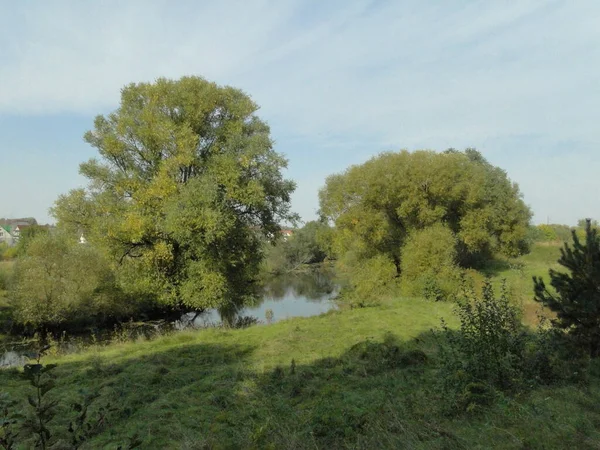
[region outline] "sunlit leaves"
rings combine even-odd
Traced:
[[[258,233],[266,237],[274,235],[281,221],[291,218],[289,200],[295,184],[282,178],[281,170],[286,167],[287,161],[273,150],[268,126],[255,115],[258,106],[242,91],[229,87],[222,87],[197,77],[185,77],[177,81],[160,79],[153,83],[130,84],[123,89],[119,108],[114,113],[96,118],[94,130],[86,133],[85,140],[99,151],[100,159],[81,164],[81,173],[90,180],[87,190],[74,192],[59,199],[53,211],[61,225],[84,232],[92,244],[107,248],[119,266],[118,273],[124,288],[137,292],[147,292],[162,303],[193,308],[202,308],[236,303],[245,296],[249,284],[256,274],[261,257]]]
[[[320,194],[321,213],[335,224],[334,248],[344,267],[369,261],[377,255],[385,255],[396,267],[396,276],[400,275],[403,249],[409,236],[420,230],[442,224],[451,235],[456,263],[469,266],[478,257],[497,252],[513,257],[526,251],[526,235],[531,212],[522,200],[517,186],[510,182],[504,171],[491,165],[475,150],[469,149],[464,152],[402,151],[398,153],[384,153],[360,165],[351,167],[342,174],[330,176]]]

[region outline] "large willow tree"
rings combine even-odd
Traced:
[[[341,265],[354,270],[356,276],[362,276],[370,271],[384,277],[396,277],[401,275],[403,255],[406,245],[422,247],[420,253],[427,254],[427,248],[436,248],[436,242],[422,242],[428,239],[438,239],[455,247],[449,252],[441,252],[439,264],[445,263],[450,254],[457,265],[468,266],[495,252],[515,257],[527,250],[526,235],[531,213],[523,201],[517,185],[511,182],[504,171],[491,165],[476,150],[468,149],[464,153],[452,149],[442,153],[427,151],[384,153],[361,165],[352,166],[343,173],[328,177],[325,186],[320,192],[321,214],[335,224],[334,248],[340,259]],[[427,265],[435,265],[437,261],[429,261]]]
[[[163,304],[179,308],[201,309],[214,307],[225,309],[243,302],[257,273],[261,257],[261,238],[275,235],[280,222],[289,218],[290,195],[294,189],[294,183],[281,177],[288,161],[274,151],[267,124],[256,115],[258,107],[243,91],[229,87],[222,87],[198,77],[184,77],[177,81],[160,79],[153,83],[130,84],[122,90],[120,106],[115,112],[95,118],[94,129],[85,134],[85,140],[99,151],[99,158],[81,164],[80,171],[89,181],[88,188],[75,190],[59,198],[53,211],[61,226],[84,233],[90,243],[105,248],[112,257],[124,287],[130,291],[150,294]]]

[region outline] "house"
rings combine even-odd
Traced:
[[[0,224],[0,244],[5,244],[9,246],[13,246],[15,242],[14,237],[12,233],[12,227],[9,225]]]
[[[293,230],[289,229],[284,229],[280,230],[280,232],[283,237],[284,242],[285,241],[290,237],[293,235]]]
[[[13,237],[16,243],[20,239],[21,233],[21,232],[32,225],[29,224],[22,224],[14,226],[12,233]]]
[[[12,219],[0,218],[0,242],[11,246],[15,245],[19,239],[23,230],[33,225],[37,225],[37,221],[33,218],[26,218]]]

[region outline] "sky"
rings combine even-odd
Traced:
[[[58,196],[87,183],[78,173],[79,164],[95,156],[95,150],[82,141],[83,133],[92,127],[94,117],[117,109],[121,88],[128,83],[195,75],[243,89],[260,107],[259,116],[270,124],[276,150],[286,155],[290,163],[285,175],[298,183],[291,205],[306,221],[316,217],[319,191],[327,176],[367,160],[383,151],[474,147],[519,185],[525,200],[534,213],[533,223],[562,223],[573,225],[582,217],[600,217],[600,4],[597,0],[529,1],[312,0],[172,1],[149,0],[27,1],[0,0],[0,209],[0,217],[34,216],[42,223],[54,222],[48,211]]]

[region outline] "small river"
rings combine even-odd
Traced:
[[[307,317],[321,314],[336,308],[335,300],[340,288],[331,270],[312,270],[307,272],[285,274],[274,277],[264,284],[261,297],[252,305],[246,307],[239,312],[239,316],[252,316],[263,322],[267,322],[267,311],[272,311],[272,323],[292,317]],[[211,310],[196,318],[194,325],[200,327],[214,325],[220,323],[221,319],[217,311]],[[192,313],[187,317],[193,317]]]
[[[331,270],[320,269],[299,273],[292,273],[274,277],[264,284],[260,297],[251,305],[244,308],[238,313],[238,317],[249,316],[254,317],[263,323],[274,322],[293,317],[304,317],[318,315],[336,308],[334,299],[339,292],[340,286]],[[221,323],[221,318],[216,310],[210,310],[199,316],[190,324],[195,314],[187,314],[184,320],[174,325],[177,328],[191,327],[198,328],[217,325]],[[4,349],[0,348],[0,368],[20,366],[27,363],[26,350],[8,347]],[[267,313],[270,309],[272,313],[271,319],[267,319]],[[73,349],[78,348],[77,344],[73,344]]]

